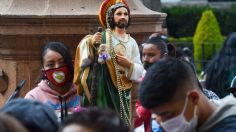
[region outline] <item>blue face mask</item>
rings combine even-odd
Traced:
[[[185,117],[184,114],[185,111],[187,106],[188,100],[188,95],[185,100],[185,104],[183,109],[181,113],[180,115],[179,113],[179,115],[164,122],[162,122],[160,123],[162,127],[163,127],[166,132],[194,132],[196,127],[197,127],[198,119],[197,112],[196,114],[197,110],[197,106],[194,107],[194,114],[192,119],[188,122]]]

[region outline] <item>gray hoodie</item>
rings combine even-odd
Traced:
[[[221,131],[223,130],[224,132],[229,131],[236,131],[236,99],[232,96],[226,96],[226,97],[220,100],[216,103],[217,107],[215,111],[213,113],[207,120],[198,130],[200,132],[212,132]]]

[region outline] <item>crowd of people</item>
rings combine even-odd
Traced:
[[[76,50],[74,64],[69,49],[61,42],[49,42],[42,47],[41,54],[41,73],[36,87],[31,90],[22,98],[11,100],[4,105],[0,111],[0,130],[4,132],[12,132],[16,131],[21,132],[133,132],[131,131],[143,132],[220,132],[224,131],[229,132],[236,131],[236,71],[235,64],[236,34],[234,33],[228,36],[221,50],[211,62],[205,72],[206,78],[206,85],[202,85],[195,70],[193,59],[189,56],[190,50],[188,49],[179,50],[173,45],[166,41],[166,33],[160,32],[151,34],[147,40],[142,44],[141,53],[137,43],[126,31],[130,24],[130,10],[128,5],[125,0],[111,0],[103,2],[99,10],[99,19],[102,26],[95,34],[86,36],[81,40]],[[131,90],[136,88],[134,83],[139,83],[138,92],[138,99],[135,105],[135,112],[131,108]],[[138,116],[132,119],[134,113]]]

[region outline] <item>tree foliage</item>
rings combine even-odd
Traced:
[[[235,22],[236,18],[236,5],[232,4],[231,7],[227,8],[214,8],[207,6],[180,6],[162,7],[161,12],[167,13],[167,18],[166,23],[168,30],[168,35],[175,38],[186,37],[191,37],[194,35],[197,24],[200,19],[203,12],[203,11],[208,10],[212,10],[217,19],[218,22],[221,30],[222,35],[226,36],[232,32],[236,31],[236,26]]]
[[[214,51],[218,52],[221,47],[223,40],[220,30],[219,25],[214,14],[211,10],[205,10],[202,14],[202,16],[199,22],[198,22],[196,30],[193,38],[194,50],[194,59],[196,63],[197,69],[197,71],[200,71],[202,68],[202,60],[210,60],[214,53]],[[203,57],[203,53],[205,53],[204,55]]]

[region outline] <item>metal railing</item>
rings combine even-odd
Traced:
[[[194,60],[194,46],[192,42],[171,42],[171,43],[176,46],[177,52],[185,52],[186,48],[190,49],[189,50],[188,53],[181,53],[183,54],[190,58],[191,58],[191,59],[195,65],[195,66],[200,63],[201,67],[201,69],[199,70],[203,71],[205,70],[209,61],[213,58],[216,53],[216,44],[205,43],[201,44],[201,49],[202,53],[201,53],[202,55],[200,56],[202,56],[200,61],[198,60]],[[206,53],[207,52],[208,52],[211,51],[211,53]],[[210,56],[212,57],[209,58],[209,56]],[[206,55],[208,54],[208,56]],[[178,53],[177,54],[178,56]]]

